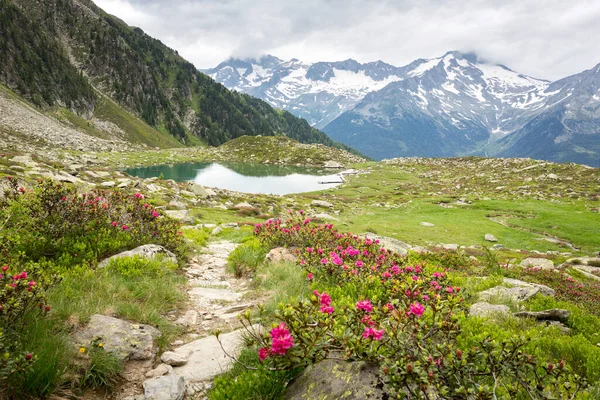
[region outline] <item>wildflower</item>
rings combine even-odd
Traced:
[[[308,281],[309,280],[312,280],[314,278],[313,274],[309,272],[307,276]]]
[[[410,314],[414,315],[418,317],[421,317],[424,312],[425,309],[424,306],[417,302],[410,304]]]
[[[86,349],[83,347],[82,346],[79,350],[80,353],[85,353]]]
[[[2,265],[2,271],[5,272],[9,269],[9,266],[8,265],[4,265],[3,267]]]
[[[144,197],[144,195],[140,193],[136,193],[132,196],[135,198],[139,199],[143,199]]]
[[[364,338],[368,338],[370,337],[374,340],[381,340],[384,334],[384,330],[383,329],[379,330],[372,328],[365,328],[363,332],[363,336]]]
[[[414,281],[416,281],[420,278],[418,276],[414,275],[413,274],[412,279]]]
[[[324,306],[330,306],[331,302],[331,297],[325,292],[324,292],[320,294],[319,293],[316,289],[313,293],[319,300],[321,305]]]
[[[320,308],[320,310],[322,313],[331,314],[334,312],[334,308],[332,306],[328,306],[322,305]]]
[[[129,229],[130,228],[126,225],[122,225],[122,230],[124,230],[124,231]]]
[[[388,303],[384,306],[390,311],[394,310],[394,306],[390,303]]]
[[[365,264],[361,261],[359,260],[355,262],[355,266],[358,267],[363,267],[364,265]]]
[[[454,291],[455,290],[451,287],[447,287],[446,290],[448,293],[452,294]]]
[[[284,355],[288,349],[294,346],[294,340],[286,326],[285,323],[281,323],[281,324],[271,330],[270,334],[272,341],[270,352],[271,354],[280,355]]]
[[[103,347],[103,343],[98,343],[98,347]]]
[[[116,227],[118,224],[118,222],[114,221],[110,224],[114,227]]]
[[[307,253],[311,253],[315,250],[311,247],[308,247],[306,250]]]
[[[269,355],[269,350],[267,347],[263,347],[258,350],[258,353],[260,361],[264,361]]]
[[[30,361],[33,357],[34,356],[30,353],[28,353],[25,355],[25,359],[28,361]]]
[[[356,308],[360,310],[364,310],[365,312],[370,313],[373,309],[372,305],[370,302],[370,300],[366,299],[368,300],[359,301],[356,306]]]
[[[51,308],[49,305],[46,305],[44,308],[45,312],[49,312]]]
[[[433,275],[434,278],[439,278],[443,277],[443,273],[438,272],[434,272]]]

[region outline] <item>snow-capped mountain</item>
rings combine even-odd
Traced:
[[[308,64],[295,59],[284,61],[276,57],[267,55],[257,59],[230,59],[220,64],[215,68],[202,71],[229,88],[263,99],[275,107],[285,109],[300,117],[304,118],[312,125],[321,129],[344,112],[350,110],[364,98],[367,93],[381,89],[390,83],[402,79],[403,70],[380,61],[363,64],[351,59],[338,62],[322,62]]]
[[[419,59],[403,67],[397,67],[381,62],[361,64],[353,60],[339,62],[306,64],[297,60],[283,61],[270,55],[257,60],[230,60],[206,72],[229,87],[265,99],[274,106],[286,109],[324,131],[333,139],[351,146],[376,159],[403,156],[446,156],[473,155],[526,156],[559,161],[574,161],[600,166],[600,66],[553,83],[523,75],[504,66],[487,62],[473,54],[453,51],[434,59]]]

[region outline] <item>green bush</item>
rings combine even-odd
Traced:
[[[113,258],[105,268],[105,272],[116,274],[129,278],[135,278],[143,276],[150,277],[161,277],[171,271],[175,271],[178,267],[178,265],[169,260],[165,260],[164,257],[158,256],[152,259],[150,259],[136,255],[133,257],[125,257]]]
[[[250,272],[254,272],[260,263],[264,261],[264,258],[268,251],[258,240],[254,239],[245,241],[230,253],[228,260],[228,272],[232,273],[238,278]]]

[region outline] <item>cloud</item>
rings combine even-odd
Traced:
[[[449,50],[473,51],[492,61],[502,63],[517,71],[540,78],[557,79],[592,67],[600,61],[596,38],[600,37],[600,0],[584,0],[568,2],[563,0],[385,0],[246,0],[95,0],[99,6],[130,24],[138,26],[177,50],[199,68],[213,67],[230,56],[255,56],[271,54],[284,58],[298,58],[305,61],[328,61],[352,58],[365,62],[379,59],[397,65],[404,65],[416,59],[437,57]]]

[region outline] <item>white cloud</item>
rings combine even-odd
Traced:
[[[298,58],[305,61],[328,61],[355,58],[362,62],[380,59],[396,65],[404,65],[418,58],[436,57],[450,50],[474,51],[486,58],[504,64],[517,71],[540,78],[555,79],[593,67],[600,59],[596,38],[600,37],[600,0],[503,0],[317,0],[137,0],[96,0],[97,4],[108,12],[162,40],[200,68],[210,68],[229,56],[255,56],[268,53],[284,58]]]

